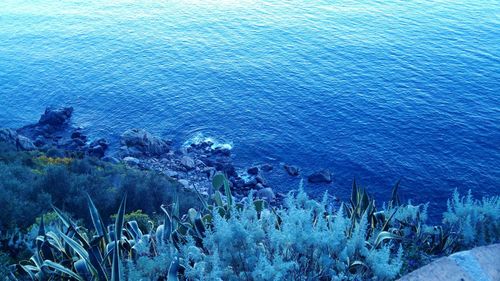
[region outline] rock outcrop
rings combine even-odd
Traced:
[[[32,141],[28,138],[24,136],[20,135],[15,131],[11,129],[9,129],[3,128],[5,129],[0,129],[0,142],[4,142],[10,144],[14,146],[18,149],[25,150],[32,150],[36,149],[36,147]]]
[[[142,129],[131,129],[124,132],[121,137],[121,153],[125,156],[143,157],[158,156],[162,155],[169,152],[170,148],[170,142],[153,135],[146,131]]]

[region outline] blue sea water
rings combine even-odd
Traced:
[[[117,137],[127,128],[141,127],[179,142],[202,135],[232,144],[236,162],[240,168],[258,163],[291,163],[302,167],[304,175],[321,168],[330,168],[334,174],[333,185],[305,185],[310,193],[321,193],[326,190],[344,199],[349,192],[352,179],[356,178],[381,200],[385,199],[394,183],[402,178],[402,193],[418,202],[432,201],[433,205],[444,207],[444,201],[456,187],[463,192],[471,188],[475,195],[499,194],[500,180],[500,2],[488,0],[387,0],[383,1],[283,0],[111,0],[1,0],[0,5],[0,127],[15,127],[34,122],[47,105],[71,105],[75,107],[75,122],[96,136]],[[267,176],[278,190],[297,188],[298,182],[276,171]]]

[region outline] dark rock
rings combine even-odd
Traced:
[[[96,146],[101,146],[105,151],[109,146],[109,144],[107,140],[103,138],[99,138],[91,142],[89,146],[93,147]]]
[[[44,137],[42,136],[38,136],[37,138],[36,136],[35,143],[34,141],[35,146],[40,147],[44,146],[46,143],[46,141]]]
[[[231,150],[227,148],[225,148],[217,147],[214,151],[213,153],[217,155],[220,155],[228,157],[231,155]]]
[[[76,144],[78,146],[84,146],[85,144],[85,143],[82,139],[76,138],[74,139],[73,140],[74,144]]]
[[[259,172],[259,168],[255,166],[254,166],[252,167],[251,167],[247,169],[247,173],[250,175],[257,175]]]
[[[201,160],[207,167],[214,167],[215,165],[215,164],[214,160],[213,160],[209,158],[205,158]]]
[[[257,182],[258,183],[260,183],[264,185],[265,186],[267,186],[267,183],[264,178],[260,176],[256,176],[255,179]]]
[[[41,117],[38,123],[41,125],[49,125],[54,127],[58,127],[63,125],[68,124],[73,112],[73,107],[68,107],[56,109],[49,107],[47,108],[46,108],[45,112]]]
[[[237,179],[233,182],[235,187],[239,189],[245,187],[245,181],[242,179]]]
[[[87,140],[87,136],[86,136],[78,129],[73,132],[72,133],[70,137],[72,138],[70,139],[78,139],[84,142],[88,141]]]
[[[326,169],[314,173],[308,176],[308,181],[311,183],[331,183],[332,181],[331,173],[327,170]]]
[[[192,148],[198,150],[208,151],[212,150],[212,147],[214,143],[208,140],[198,143],[193,143],[189,146]]]
[[[167,141],[163,140],[158,137],[154,136],[146,131],[142,129],[132,129],[126,131],[121,137],[121,143],[127,147],[130,153],[130,148],[134,148],[139,151],[146,156],[157,156],[166,153],[171,149]]]
[[[261,170],[265,171],[263,172],[268,172],[272,170],[273,170],[273,166],[269,164],[265,164],[261,165]]]
[[[97,157],[100,158],[104,157],[106,151],[109,145],[106,139],[102,138],[98,139],[97,139],[91,142],[87,151],[87,153],[91,156]],[[78,139],[74,139],[74,141],[80,140]]]
[[[226,158],[220,158],[215,160],[218,161],[214,163],[214,166],[216,170],[224,173],[229,177],[234,176],[236,177],[237,175],[236,169],[235,168],[230,161],[230,159]]]
[[[87,152],[88,152],[89,155],[92,156],[99,158],[101,158],[103,157],[105,153],[105,149],[100,145],[95,145],[97,146],[90,147]]]
[[[298,176],[300,172],[300,168],[296,166],[292,165],[286,165],[285,163],[284,167],[285,171],[291,176]]]
[[[211,167],[206,167],[202,169],[202,172],[206,174],[207,178],[211,178],[216,172],[215,168]]]
[[[255,185],[255,189],[260,190],[265,188],[264,185],[260,184],[262,183],[258,183]]]

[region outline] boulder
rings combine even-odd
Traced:
[[[332,181],[332,179],[330,171],[325,169],[314,173],[308,176],[308,181],[311,183],[331,183]]]
[[[157,156],[166,153],[170,150],[169,141],[163,140],[158,137],[153,135],[142,129],[130,129],[123,133],[121,137],[121,144],[125,146],[129,149],[134,148],[139,151],[146,156]]]
[[[85,146],[85,142],[81,139],[77,138],[73,138],[75,139],[72,139],[72,142],[77,146]]]
[[[105,153],[105,149],[101,146],[99,145],[95,145],[97,146],[89,147],[87,151],[88,155],[93,156],[98,158],[102,158],[103,157]]]
[[[11,129],[0,129],[0,142],[4,142],[10,144],[14,146],[18,149],[27,150],[32,150],[36,149],[36,147],[32,141],[28,138],[24,136],[20,135],[15,131]]]
[[[38,122],[41,125],[49,125],[55,127],[60,127],[60,126],[68,124],[71,118],[73,111],[73,107],[67,107],[55,109],[48,106]]]
[[[163,173],[169,177],[173,178],[177,178],[179,175],[179,173],[175,171],[170,170],[166,170],[167,171],[163,171],[165,172]]]
[[[285,164],[284,167],[285,171],[291,176],[298,176],[300,172],[300,168],[296,166],[292,165],[289,165]]]
[[[87,153],[91,156],[97,157],[100,158],[104,157],[106,149],[109,147],[108,143],[106,139],[100,138],[91,142],[87,151]],[[73,139],[73,141],[76,141],[81,139]]]
[[[36,137],[35,142],[34,141],[35,146],[40,147],[44,146],[46,143],[46,141],[44,137],[40,135]]]
[[[252,188],[257,185],[258,181],[254,178],[244,183],[244,187]]]
[[[89,146],[93,147],[94,146],[101,146],[105,151],[109,146],[109,144],[107,140],[103,138],[99,138],[91,142]]]
[[[267,186],[267,183],[265,179],[261,176],[256,176],[255,179],[257,182],[257,183],[261,183],[262,185]]]
[[[28,138],[21,135],[18,135],[18,139],[17,137],[18,143],[20,148],[24,150],[33,150],[37,149],[37,148],[32,141]]]
[[[135,166],[140,164],[140,160],[136,158],[132,157],[128,156],[130,157],[127,157],[123,158],[124,163],[131,166]]]
[[[270,188],[264,188],[257,191],[256,196],[262,199],[264,199],[269,202],[274,201],[274,200],[276,197],[272,189]]]
[[[183,156],[180,161],[181,165],[185,167],[186,169],[191,170],[195,168],[196,166],[195,162],[191,157],[187,156]]]
[[[184,179],[179,179],[178,181],[185,189],[189,189],[190,188],[190,184],[188,180]]]
[[[257,183],[255,186],[255,189],[260,190],[265,188],[261,183]]]
[[[2,129],[0,129],[0,142],[2,142],[9,143],[14,145],[16,144],[18,135],[16,131],[10,129],[4,128]]]
[[[231,150],[227,148],[220,147],[216,147],[218,148],[215,148],[213,152],[215,155],[219,155],[229,157],[231,154]]]
[[[254,166],[252,167],[251,167],[247,169],[247,173],[250,175],[257,175],[259,172],[259,168],[255,166]]]
[[[244,179],[239,178],[241,179],[237,179],[233,181],[234,186],[238,189],[240,189],[244,187],[245,187],[245,183]]]

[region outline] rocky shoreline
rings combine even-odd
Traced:
[[[228,176],[234,195],[241,198],[247,196],[252,190],[256,196],[264,199],[271,203],[279,203],[285,196],[281,193],[275,193],[266,180],[266,174],[275,171],[286,173],[291,177],[299,177],[301,170],[298,166],[285,165],[279,169],[270,164],[248,167],[245,172],[239,174],[233,164],[231,149],[215,146],[210,140],[191,144],[175,149],[172,141],[158,137],[142,129],[129,129],[122,134],[119,142],[113,143],[103,138],[91,139],[85,133],[83,129],[72,124],[71,119],[74,111],[72,107],[56,108],[49,107],[44,112],[37,123],[28,125],[15,130],[11,129],[0,129],[0,142],[10,143],[20,150],[39,150],[44,151],[54,157],[62,157],[61,151],[70,151],[93,157],[116,164],[121,163],[131,167],[157,171],[177,180],[187,189],[196,189],[205,195],[210,192],[211,180],[214,174],[221,172]],[[310,183],[332,183],[331,173],[327,170],[321,170],[306,177]]]

